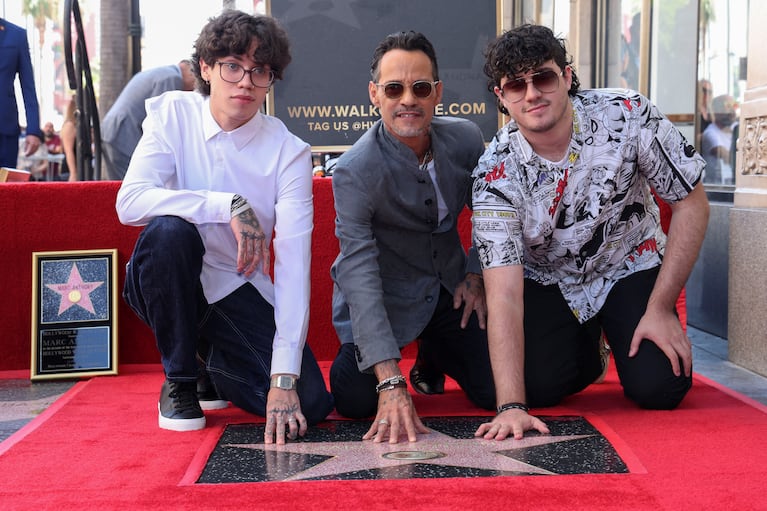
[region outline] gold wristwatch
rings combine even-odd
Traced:
[[[285,390],[295,390],[297,382],[297,378],[293,376],[287,375],[276,375],[271,377],[270,386],[272,388],[277,388]]]

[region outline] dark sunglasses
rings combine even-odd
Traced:
[[[563,71],[557,72],[551,69],[547,69],[533,74],[526,78],[518,78],[507,82],[501,87],[502,95],[512,102],[517,102],[524,98],[527,91],[527,84],[532,83],[535,88],[542,93],[550,93],[557,90],[559,83],[559,77],[563,75]]]
[[[426,80],[420,80],[412,83],[410,87],[414,96],[420,99],[428,98],[432,93],[438,81],[431,82]],[[375,85],[379,87],[383,87],[385,96],[390,99],[398,99],[404,94],[406,86],[400,82],[393,81],[382,84],[376,83]]]

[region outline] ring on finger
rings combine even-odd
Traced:
[[[389,423],[387,419],[383,419],[379,420],[379,425],[389,425]]]

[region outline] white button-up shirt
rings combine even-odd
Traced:
[[[148,100],[142,138],[133,154],[130,165],[117,196],[116,207],[120,221],[127,225],[142,226],[157,216],[170,215],[181,217],[197,227],[205,247],[200,279],[207,302],[212,303],[223,299],[248,280],[275,309],[276,332],[273,343],[272,374],[285,373],[300,375],[302,352],[307,335],[309,316],[311,242],[313,219],[311,152],[307,144],[289,132],[280,120],[259,113],[244,125],[230,132],[223,131],[211,115],[209,99],[196,92],[173,91]],[[259,270],[248,278],[237,273],[237,243],[230,227],[232,199],[236,193],[248,200],[273,248],[274,282]]]

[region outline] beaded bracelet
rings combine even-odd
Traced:
[[[511,402],[503,404],[497,407],[497,415],[505,411],[513,409],[517,409],[525,411],[527,413],[529,409],[526,404],[517,402]]]
[[[400,387],[406,387],[406,380],[404,376],[400,375],[396,375],[385,379],[380,382],[376,385],[376,392],[379,393],[382,391],[389,390]]]

